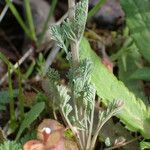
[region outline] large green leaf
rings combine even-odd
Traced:
[[[141,80],[150,81],[150,67],[143,67],[145,68],[138,69],[132,74],[130,78],[136,80]]]
[[[140,144],[141,150],[148,149],[150,149],[150,142],[141,142]]]
[[[138,51],[137,47],[134,45],[133,44],[127,52],[125,49],[125,51],[118,59],[119,74],[117,75],[119,75],[119,79],[125,84],[130,91],[134,93],[136,97],[143,98],[141,99],[145,101],[143,102],[147,102],[147,100],[144,94],[143,83],[142,85],[141,81],[132,79],[129,77],[138,69],[139,69],[138,65],[136,64],[142,64],[141,60],[141,56],[139,52]],[[124,56],[125,58],[125,67],[124,64]]]
[[[35,104],[31,109],[26,115],[23,121],[22,122],[16,137],[16,139],[17,141],[20,137],[23,131],[30,126],[32,122],[36,119],[37,119],[37,118],[43,110],[45,107],[45,103],[44,102],[40,102],[40,103]]]
[[[150,1],[148,0],[120,0],[121,2],[121,4],[124,10],[126,15],[126,20],[128,28],[129,27],[131,35],[135,42],[135,43],[139,49],[140,53],[143,55],[146,60],[150,62],[150,11],[149,7],[150,5]]]
[[[97,90],[97,94],[102,98],[104,103],[106,103],[110,102],[114,99],[119,99],[123,101],[124,102],[124,106],[119,115],[118,116],[128,129],[132,131],[138,131],[146,138],[150,139],[150,107],[147,108],[143,102],[143,101],[137,98],[136,98],[134,94],[128,90],[122,82],[117,80],[117,79],[113,74],[109,72],[107,68],[102,64],[100,59],[92,50],[87,40],[83,39],[80,46],[81,49],[80,52],[81,59],[90,58],[93,63],[92,83],[95,84],[96,90]]]

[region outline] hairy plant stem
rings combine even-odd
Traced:
[[[97,126],[97,128],[92,139],[91,143],[90,150],[94,149],[98,135],[99,135],[100,131],[106,122],[114,115],[116,110],[113,110],[112,112],[105,117],[105,119],[99,120],[99,122]]]
[[[76,66],[79,64],[79,42],[77,41],[72,41],[70,42],[72,57],[73,65]],[[69,10],[68,15],[70,20],[73,20],[75,16],[75,10],[74,12],[75,6],[75,0],[68,0],[68,6]]]
[[[74,128],[71,123],[69,119],[68,120],[68,116],[67,118],[63,110],[64,109],[59,108],[62,110],[60,111],[62,118],[63,116],[63,118],[65,122],[66,124],[67,122],[67,124],[72,131],[75,136],[76,140],[80,150],[83,150],[83,146],[81,142],[80,135],[79,137],[78,133],[75,132]]]
[[[68,0],[68,4],[69,12],[68,17],[69,15],[69,19],[73,19],[75,16],[75,14],[73,10],[75,6],[75,0]]]
[[[92,137],[92,133],[94,120],[94,116],[95,104],[95,97],[94,95],[93,102],[94,102],[92,106],[91,116],[90,120],[91,118],[89,128],[89,135],[88,136],[86,148],[87,150],[90,149],[91,141]]]
[[[72,55],[73,65],[77,66],[79,63],[79,42],[75,42],[71,41],[71,51]]]
[[[80,61],[79,58],[79,48],[80,40],[76,40],[74,41],[70,40],[71,53],[72,57],[73,67],[74,67],[78,66]],[[75,116],[76,120],[81,120],[84,114],[85,119],[86,117],[86,111],[85,113],[82,106],[78,106],[77,102],[74,96],[74,92],[72,93],[72,97],[74,108]],[[73,21],[75,18],[75,10],[74,12],[75,6],[75,0],[68,0],[68,9],[69,7],[68,16],[70,21]],[[76,137],[78,143],[81,150],[83,150],[86,146],[86,131],[81,131],[78,136],[79,137]],[[73,132],[74,132],[71,124],[69,120],[65,120],[69,123],[68,124]],[[85,124],[87,128],[87,123],[85,120],[84,124],[85,122]],[[78,112],[77,108],[78,110],[79,108],[79,114]],[[74,91],[74,89],[71,90]]]

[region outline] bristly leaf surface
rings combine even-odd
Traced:
[[[150,62],[150,35],[150,11],[149,7],[150,5],[150,1],[148,0],[121,0],[121,4],[125,12],[126,16],[127,26],[129,27],[131,35],[134,40],[136,45],[139,49],[140,52],[146,60]]]
[[[81,2],[77,3],[74,10],[75,12],[75,18],[71,20],[68,18],[60,25],[55,25],[51,26],[49,30],[51,35],[51,38],[56,41],[57,41],[59,46],[65,50],[67,53],[67,47],[65,45],[65,41],[71,40],[72,41],[76,42],[80,42],[80,40],[83,34],[85,27],[87,16],[88,4],[88,0],[82,0]]]
[[[135,95],[128,90],[121,81],[118,81],[116,77],[111,73],[108,71],[106,67],[102,64],[100,59],[92,50],[87,40],[83,39],[81,43],[81,50],[82,48],[81,54],[81,58],[84,59],[88,57],[93,63],[94,69],[93,68],[92,79],[92,83],[95,84],[96,90],[97,90],[97,94],[102,98],[104,103],[106,103],[110,102],[114,99],[120,99],[124,102],[124,106],[118,116],[121,120],[126,126],[126,127],[132,131],[139,131],[145,138],[150,139],[150,107],[145,105],[142,100],[139,99],[135,97]]]

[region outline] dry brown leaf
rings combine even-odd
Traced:
[[[45,148],[43,142],[39,140],[31,140],[27,142],[26,142],[23,147],[23,150],[45,150]]]
[[[77,145],[74,141],[67,139],[64,137],[64,133],[65,129],[64,126],[55,120],[49,119],[44,119],[40,125],[39,124],[37,134],[38,140],[31,140],[24,144],[26,145],[23,146],[23,150],[78,150],[78,146]]]
[[[37,138],[44,141],[47,141],[47,136],[49,135],[45,135],[49,133],[44,133],[46,132],[42,129],[50,129],[50,133],[49,134],[57,130],[65,130],[64,126],[55,120],[49,119],[44,119],[40,125],[38,127]]]

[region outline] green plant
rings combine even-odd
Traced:
[[[0,150],[22,150],[21,145],[17,143],[14,141],[6,141],[2,144],[0,144]]]
[[[150,142],[144,142],[144,141],[140,143],[140,146],[141,150],[149,149],[150,147]]]
[[[81,62],[79,66],[71,68],[69,72],[68,73],[69,83],[67,87],[60,85],[58,81],[59,81],[58,72],[57,72],[52,69],[50,69],[48,73],[49,83],[49,94],[53,103],[53,107],[54,111],[59,110],[62,116],[64,121],[70,128],[74,134],[79,145],[81,149],[91,149],[95,148],[96,140],[101,129],[108,119],[109,119],[119,111],[122,105],[119,101],[111,101],[113,102],[109,105],[107,110],[99,110],[98,112],[99,116],[97,121],[97,116],[96,119],[94,114],[95,110],[95,96],[96,92],[93,85],[90,83],[91,65],[86,59],[85,61]],[[94,126],[95,122],[97,125],[95,129],[94,130]]]
[[[88,19],[90,19],[93,15],[94,17],[94,14],[98,12],[106,1],[107,0],[100,0],[96,3],[98,4],[94,4],[96,5],[89,11],[88,15]]]
[[[65,50],[65,51],[68,55],[68,57],[70,57],[68,53],[67,47],[65,44],[66,40],[67,41],[69,42],[71,47],[71,51],[72,55],[71,55],[73,62],[74,65],[77,65],[79,62],[79,46],[84,30],[86,22],[87,17],[88,5],[88,1],[86,0],[81,1],[83,2],[77,3],[74,7],[75,1],[73,0],[74,1],[69,0],[68,2],[69,6],[69,18],[60,25],[55,25],[50,27],[50,32],[52,37],[56,42],[57,40],[58,45]]]
[[[60,110],[59,111],[64,121],[70,128],[74,134],[77,142],[80,148],[81,149],[90,150],[94,149],[98,135],[103,125],[114,115],[119,111],[122,105],[121,101],[113,101],[108,106],[107,110],[98,110],[98,120],[94,117],[95,107],[95,93],[96,95],[95,87],[91,83],[91,79],[92,65],[90,61],[86,59],[82,61],[79,60],[79,48],[80,42],[82,38],[85,27],[87,17],[88,9],[88,0],[83,0],[75,5],[75,1],[68,0],[69,8],[69,18],[65,21],[59,26],[53,25],[55,26],[50,27],[50,32],[54,40],[57,41],[59,46],[64,49],[67,54],[67,59],[69,60],[71,67],[68,73],[69,82],[66,88],[65,86],[59,84],[60,78],[58,72],[53,69],[49,69],[48,76],[49,82],[45,82],[42,84],[48,84],[43,86],[49,97],[52,101],[52,105],[54,112],[56,118],[56,110]],[[71,55],[69,52],[65,44],[66,40],[70,44],[71,50]],[[95,129],[93,128],[97,121],[97,125]]]
[[[6,104],[9,104],[9,100],[10,102],[9,97],[9,92],[7,91],[0,91],[0,111],[5,110],[6,110]],[[19,90],[15,89],[13,91],[13,98],[16,98],[18,95],[18,91]]]
[[[45,61],[44,57],[42,53],[39,53],[39,55],[36,62],[37,66],[36,69],[38,73],[40,76],[44,76],[45,68]]]
[[[61,114],[65,123],[68,125],[76,137],[76,139],[81,149],[93,149],[95,146],[98,135],[102,127],[106,122],[109,119],[119,111],[122,105],[119,101],[113,101],[109,105],[107,110],[99,110],[99,116],[98,122],[97,120],[98,119],[94,117],[95,107],[95,92],[96,92],[94,87],[90,82],[91,68],[91,64],[88,60],[84,60],[76,67],[71,67],[70,71],[68,73],[69,82],[68,87],[59,84],[59,79],[58,72],[57,72],[52,69],[49,70],[48,74],[49,82],[49,86],[46,87],[48,88],[45,92],[49,94],[49,98],[52,100],[53,111],[59,110]],[[98,124],[97,125],[95,129],[93,128],[94,124]]]
[[[40,36],[38,40],[39,43],[37,44],[40,45],[41,44],[44,38],[46,32],[48,28],[48,25],[49,21],[51,18],[54,12],[57,2],[57,0],[53,0],[51,5],[51,9],[49,9],[49,11],[47,19],[44,24],[43,29]]]
[[[9,124],[10,122],[10,127],[14,130],[16,129],[17,125],[17,121],[16,121],[17,119],[15,115],[15,111],[14,100],[13,85],[11,75],[12,77],[12,71],[13,69],[18,76],[20,74],[18,70],[14,68],[13,64],[6,58],[6,56],[1,53],[0,54],[0,59],[6,63],[8,67],[8,84],[9,88],[8,86],[9,100],[9,106],[10,116],[10,120]],[[18,95],[21,94],[21,89],[22,91],[21,87],[21,83],[20,82],[20,87],[18,91]],[[21,108],[20,106],[21,109],[22,109],[24,107],[23,104],[20,103]],[[22,111],[22,110],[20,110],[21,113],[20,114],[24,113]]]
[[[29,132],[24,135],[24,136],[19,139],[19,142],[22,144],[20,145],[24,145],[27,141],[34,139],[36,139],[37,134],[36,131],[31,131],[33,132]]]
[[[37,38],[35,32],[33,21],[32,14],[31,15],[30,1],[28,0],[24,0],[25,8],[26,15],[27,19],[28,26],[27,26],[20,15],[15,6],[11,0],[6,0],[6,2],[13,14],[16,18],[18,22],[21,26],[22,28],[28,36],[29,38],[30,36],[30,39],[36,42],[37,40]]]
[[[89,44],[87,40],[87,39],[84,38],[81,43],[80,48],[81,48],[80,55],[82,59],[89,58],[93,63],[94,68],[93,69],[91,82],[95,85],[97,91],[98,97],[99,95],[102,99],[102,100],[106,105],[108,102],[112,102],[113,99],[120,99],[124,102],[124,106],[119,115],[117,115],[130,131],[138,131],[142,134],[144,138],[150,139],[150,109],[149,105],[145,105],[143,100],[136,98],[134,94],[128,90],[124,84],[120,81],[111,73],[108,70],[101,62],[99,57],[94,53]]]
[[[6,3],[9,7],[12,13],[15,17],[22,28],[28,37],[32,40],[38,45],[36,46],[40,46],[41,45],[44,38],[46,32],[48,28],[48,25],[49,21],[51,18],[55,9],[57,2],[57,0],[53,0],[51,6],[51,8],[49,10],[48,16],[45,22],[43,27],[42,32],[41,32],[39,37],[38,38],[35,31],[35,27],[32,15],[30,3],[30,0],[23,0],[24,4],[23,7],[24,5],[26,18],[27,23],[25,23],[25,22],[19,13],[17,9],[11,0],[6,0]]]
[[[21,121],[24,117],[24,99],[25,99],[23,91],[22,82],[22,78],[23,78],[21,73],[19,68],[18,71],[18,83],[19,93],[18,97],[19,101],[19,105],[20,115],[19,113],[20,117]]]
[[[148,101],[145,96],[144,93],[144,88],[141,83],[141,81],[133,79],[132,76],[134,73],[142,67],[143,67],[142,59],[142,55],[140,54],[138,49],[133,40],[130,36],[129,34],[129,30],[127,27],[122,31],[124,31],[123,36],[125,40],[121,48],[115,54],[111,55],[111,59],[114,61],[117,61],[118,71],[118,78],[126,85],[129,90],[135,94],[135,96],[140,98],[146,103],[148,103]]]
[[[149,25],[150,19],[149,14],[150,16],[149,5],[149,1],[147,0],[142,1],[140,0],[125,0],[127,1],[121,0],[121,4],[126,14],[126,22],[132,37],[135,43],[135,44],[139,49],[139,51],[146,60],[150,62],[150,50],[149,52],[150,45],[149,47],[150,40],[149,36],[150,32]]]
[[[139,80],[150,81],[150,67],[144,67],[140,69],[138,69],[129,77],[134,80]]]
[[[136,48],[141,55],[146,61],[150,62],[150,53],[149,48],[150,48],[149,44],[150,40],[149,35],[150,31],[149,26],[150,19],[149,14],[150,16],[149,5],[149,1],[147,0],[142,1],[138,0],[137,1],[133,0],[128,0],[126,1],[122,0],[120,1],[123,9],[124,9],[126,16],[126,24],[129,29],[130,34],[130,38],[132,38],[132,43]],[[128,78],[134,82],[138,82],[138,80],[150,81],[149,80],[149,73],[150,68],[141,66],[141,67],[136,70],[130,74],[130,77]]]
[[[9,97],[10,101],[9,101],[10,115],[10,125],[12,129],[15,129],[17,124],[16,123],[15,110],[14,105],[13,90],[12,83],[11,74],[10,69],[11,71],[10,66],[8,66],[8,75],[9,89],[8,88],[9,93]]]
[[[45,103],[44,102],[40,102],[36,104],[35,104],[27,114],[26,114],[24,119],[21,123],[19,130],[16,137],[16,141],[19,139],[23,131],[27,128],[28,128],[31,123],[36,119],[37,119],[37,118],[39,115],[43,110],[45,106]]]

